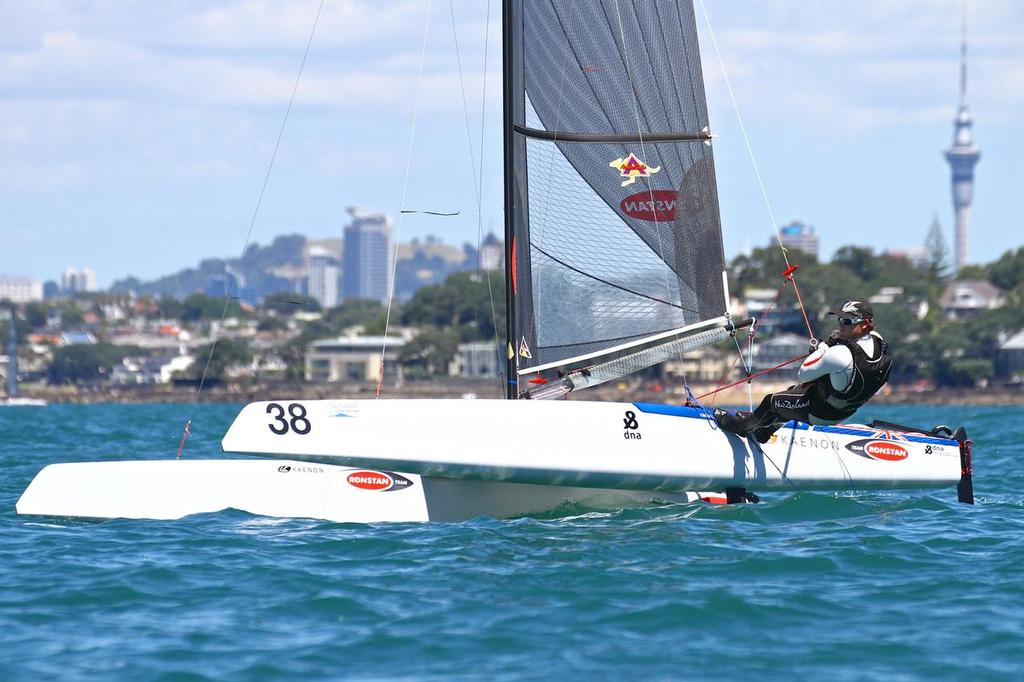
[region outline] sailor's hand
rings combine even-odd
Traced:
[[[833,346],[839,341],[840,337],[840,333],[838,329],[835,329],[823,342],[828,346]]]

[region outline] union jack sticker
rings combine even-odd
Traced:
[[[867,437],[872,439],[904,441],[908,440],[902,433],[894,431],[876,429],[863,425],[854,425],[844,424],[840,426],[843,428],[864,432]]]

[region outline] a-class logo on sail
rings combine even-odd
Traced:
[[[384,492],[403,489],[412,485],[412,481],[400,475],[390,472],[366,470],[360,470],[349,473],[346,479],[349,485],[363,490]]]
[[[899,461],[905,459],[909,456],[909,451],[902,445],[886,440],[862,439],[850,443],[846,445],[847,449],[856,454],[869,458],[884,461]]]
[[[618,158],[610,162],[609,166],[618,170],[620,177],[626,178],[620,185],[624,187],[633,184],[637,178],[648,177],[660,171],[660,166],[656,167],[649,166],[633,154],[631,152],[628,157],[622,158]]]
[[[635,219],[656,222],[670,222],[675,219],[677,198],[677,192],[672,190],[654,190],[641,192],[625,197],[620,203],[620,207],[625,214]]]

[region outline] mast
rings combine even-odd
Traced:
[[[18,371],[17,354],[17,337],[15,325],[16,314],[13,305],[9,310],[9,337],[8,342],[7,387],[7,392],[8,398],[13,398],[17,396],[17,375]]]
[[[515,339],[515,273],[514,184],[515,180],[512,164],[514,152],[513,105],[513,43],[512,36],[513,14],[513,0],[503,0],[502,23],[503,71],[504,207],[505,233],[504,237],[505,267],[506,345],[504,349],[506,357],[506,372],[505,398],[512,399],[518,398],[518,381]]]

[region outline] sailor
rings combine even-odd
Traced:
[[[838,327],[826,340],[820,341],[799,368],[797,378],[801,383],[786,390],[767,395],[753,413],[732,414],[716,408],[714,416],[721,429],[743,436],[753,436],[759,443],[766,443],[774,432],[790,420],[814,424],[836,424],[848,419],[887,382],[891,366],[886,343],[874,329],[873,308],[868,302],[853,300],[844,303],[839,310],[829,312],[837,316]]]

